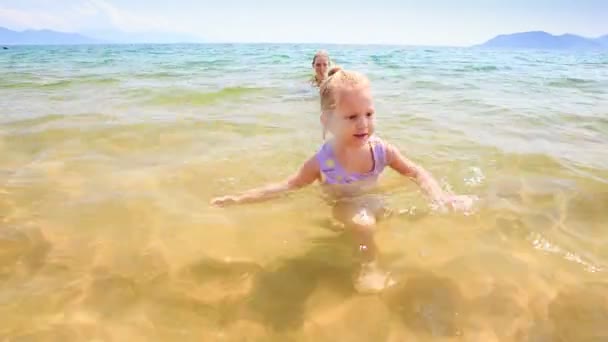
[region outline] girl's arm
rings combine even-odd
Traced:
[[[464,210],[469,210],[473,203],[473,198],[466,196],[457,196],[443,190],[430,173],[401,154],[393,145],[387,144],[386,147],[387,162],[390,167],[401,174],[414,180],[418,185],[430,199],[433,203],[442,207],[448,203],[453,209]]]
[[[390,144],[386,144],[386,148],[387,162],[390,167],[401,174],[414,180],[425,193],[429,197],[433,200],[439,200],[446,195],[437,182],[430,173],[401,154],[399,150]]]
[[[212,205],[223,206],[234,204],[251,203],[263,201],[277,197],[287,192],[299,189],[312,183],[319,178],[320,172],[320,168],[317,160],[314,155],[304,163],[297,172],[286,179],[280,182],[249,190],[241,194],[214,198],[211,202]]]

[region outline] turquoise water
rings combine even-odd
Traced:
[[[575,341],[607,339],[608,300],[608,236],[608,54],[522,50],[518,51],[380,46],[234,45],[147,45],[51,47],[14,47],[0,51],[0,304],[0,337],[40,340],[299,340],[496,340]],[[433,213],[410,183],[389,171],[380,184],[397,215],[379,226],[378,240],[384,263],[399,281],[398,285],[380,296],[358,296],[351,288],[352,259],[341,236],[329,228],[329,213],[314,186],[283,200],[223,210],[208,207],[210,198],[285,177],[320,146],[318,93],[309,85],[311,57],[318,48],[327,48],[336,64],[366,73],[371,80],[378,114],[378,133],[439,178],[444,187],[480,196],[482,200],[472,216]]]

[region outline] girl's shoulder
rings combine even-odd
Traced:
[[[374,152],[383,166],[387,164],[388,162],[388,153],[389,144],[384,140],[380,137],[376,135],[374,135],[369,139],[370,145],[373,148]]]
[[[385,148],[389,145],[388,144],[385,140],[378,136],[378,135],[375,134],[370,137],[369,141],[372,146],[376,146]]]
[[[332,155],[332,141],[331,139],[323,142],[317,150],[316,155],[318,159],[322,159],[328,157],[331,153]]]

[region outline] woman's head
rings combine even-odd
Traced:
[[[327,71],[331,63],[329,55],[325,50],[320,50],[313,56],[312,66],[315,72],[315,79],[320,82],[324,80],[327,75]]]
[[[324,136],[327,131],[331,132],[335,138],[344,143],[356,145],[367,142],[367,139],[374,133],[375,125],[374,119],[375,115],[375,111],[371,94],[370,83],[367,77],[360,73],[346,70],[337,67],[331,69],[328,74],[328,78],[323,82],[320,88],[321,112],[322,110],[321,119],[324,129]]]

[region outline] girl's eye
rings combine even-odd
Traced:
[[[357,118],[357,115],[353,115],[346,117],[350,120],[353,120]]]
[[[370,112],[366,114],[368,118],[369,117],[372,117],[374,113]]]

